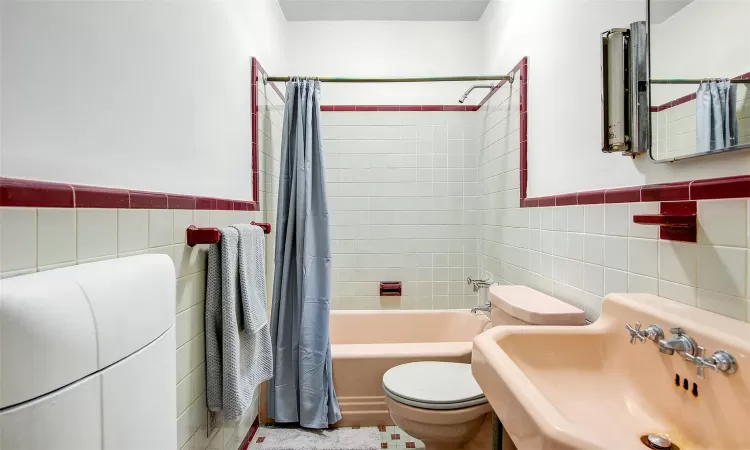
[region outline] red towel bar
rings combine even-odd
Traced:
[[[198,244],[214,244],[219,242],[222,234],[218,228],[200,228],[190,225],[186,231],[186,242],[188,246],[192,247]],[[266,235],[271,232],[271,225],[268,223],[263,223],[251,222],[251,224],[261,227]]]

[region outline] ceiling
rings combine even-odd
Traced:
[[[392,20],[415,21],[475,21],[480,19],[491,0],[278,0],[287,20],[292,21],[335,20]]]

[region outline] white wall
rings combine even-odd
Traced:
[[[525,56],[530,56],[529,109],[529,172],[528,195],[533,197],[571,192],[749,173],[750,166],[747,154],[735,154],[706,157],[670,164],[655,164],[645,155],[634,161],[618,154],[601,153],[600,72],[600,33],[610,28],[627,26],[634,21],[645,20],[645,7],[642,1],[528,0],[513,0],[490,4],[481,22],[486,34],[487,50],[487,71],[506,70]]]
[[[343,22],[291,22],[287,25],[288,45],[285,50],[286,62],[283,75],[349,77],[401,77],[484,74],[482,61],[484,44],[478,22],[409,22],[347,21]],[[322,91],[323,104],[456,104],[466,88],[474,83],[448,83],[368,84],[324,84]],[[473,92],[466,104],[477,104],[488,91],[482,90]],[[509,67],[502,70],[501,75],[509,71]]]
[[[750,2],[743,0],[694,0],[693,2],[663,22],[652,25],[651,34],[652,78],[682,78],[725,77],[730,78],[750,71]],[[696,91],[697,85],[652,86],[652,104],[661,104],[679,97]]]
[[[196,0],[180,2],[151,0],[135,2],[2,2],[2,176],[246,199],[251,199],[250,56],[258,56],[269,69],[280,66],[284,18],[275,0],[249,2]]]

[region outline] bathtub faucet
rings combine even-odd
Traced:
[[[471,309],[471,313],[475,313],[479,311],[488,312],[491,310],[491,303],[488,302],[486,305],[480,306],[476,306]]]

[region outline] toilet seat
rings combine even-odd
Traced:
[[[431,410],[451,410],[460,409],[487,403],[487,399],[471,373],[471,364],[440,362],[416,362],[401,365],[390,369],[383,375],[383,386],[385,394],[390,398],[400,403],[419,408]]]

